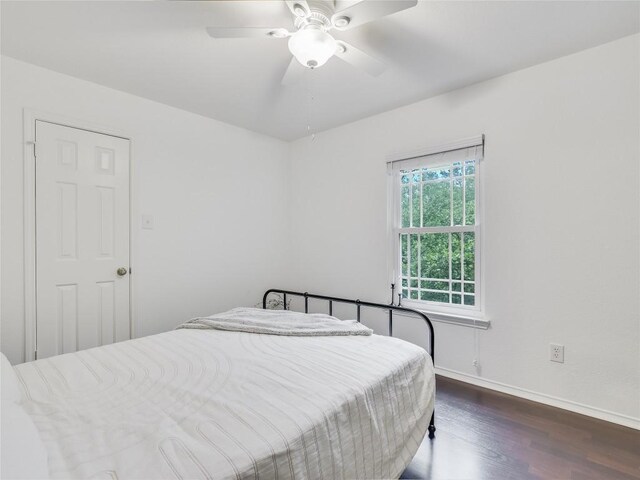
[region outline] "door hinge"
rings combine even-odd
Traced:
[[[36,349],[34,352],[34,360],[37,360],[37,355],[38,353]]]

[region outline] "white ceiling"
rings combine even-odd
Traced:
[[[336,36],[386,62],[390,68],[375,79],[334,57],[316,71],[305,70],[302,81],[286,88],[279,84],[290,58],[285,39],[211,39],[203,27],[215,25],[290,26],[290,15],[283,1],[240,1],[127,1],[1,1],[1,51],[5,55],[286,140],[302,137],[310,131],[319,131],[496,76],[630,35],[640,30],[640,2],[478,2],[419,2],[418,6]]]

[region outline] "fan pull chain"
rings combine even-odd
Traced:
[[[310,82],[310,71],[305,75],[306,95],[306,102],[307,110],[306,108],[307,120],[307,133],[311,136],[311,141],[315,141],[315,133],[312,133],[310,123],[311,108],[313,103],[314,97],[311,93]]]

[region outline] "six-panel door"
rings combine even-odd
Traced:
[[[130,338],[129,241],[129,140],[45,122],[36,121],[36,239],[37,359],[125,340]]]

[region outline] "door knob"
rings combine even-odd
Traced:
[[[117,269],[117,275],[121,277],[126,275],[127,273],[127,268],[123,267],[121,267]]]

